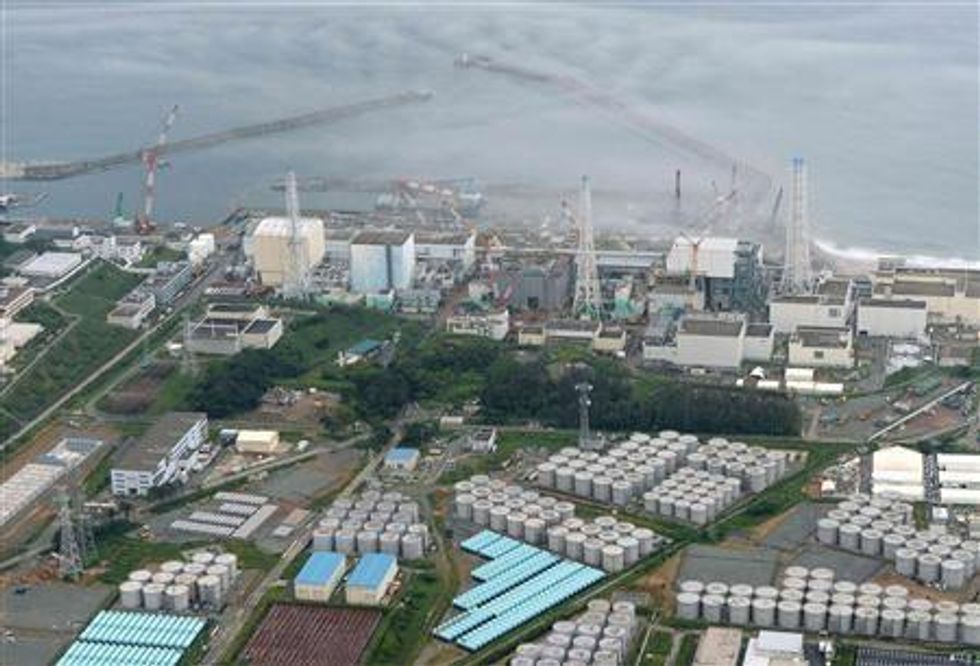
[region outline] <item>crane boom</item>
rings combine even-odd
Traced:
[[[162,121],[159,134],[155,145],[142,151],[143,162],[146,170],[144,185],[144,205],[143,214],[139,222],[139,230],[145,233],[153,228],[152,216],[155,199],[155,184],[156,172],[158,167],[160,154],[166,144],[169,132],[175,122],[179,107],[175,104]]]

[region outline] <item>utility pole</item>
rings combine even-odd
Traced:
[[[590,430],[590,422],[589,415],[591,404],[591,400],[590,396],[593,386],[587,382],[581,382],[575,385],[575,389],[578,394],[579,418],[579,448],[585,450],[594,448]]]

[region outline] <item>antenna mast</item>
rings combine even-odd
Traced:
[[[580,209],[578,217],[578,247],[576,261],[576,281],[573,308],[574,312],[583,319],[601,319],[601,304],[599,282],[595,251],[590,182],[588,176],[582,176],[580,196]]]

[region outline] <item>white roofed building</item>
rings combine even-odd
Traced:
[[[286,217],[268,217],[261,220],[252,235],[250,246],[255,268],[263,284],[274,287],[281,287],[286,279],[291,254],[295,251],[300,252],[299,264],[301,269],[309,272],[322,261],[325,250],[324,225],[321,218],[299,217],[296,233],[297,238],[294,245],[292,239],[293,230],[291,220]]]
[[[893,446],[877,450],[872,457],[872,494],[877,495],[894,493],[903,499],[917,501],[925,498],[923,462],[923,454],[915,450],[899,446]]]
[[[980,504],[980,455],[970,454],[942,454],[937,454],[937,461],[940,489],[940,501],[945,504],[963,504],[976,505]]]

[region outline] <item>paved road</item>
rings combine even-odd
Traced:
[[[232,655],[228,653],[233,646],[234,640],[243,629],[251,614],[271,588],[278,584],[283,573],[293,560],[305,550],[312,537],[312,532],[319,517],[314,512],[301,527],[301,532],[285,551],[277,563],[256,585],[242,604],[231,613],[211,639],[211,644],[203,664],[211,666],[219,664],[231,663]],[[363,467],[348,483],[337,496],[342,497],[350,495],[371,475],[381,462],[388,451],[402,439],[405,421],[399,420],[393,424],[393,434],[386,446]]]

